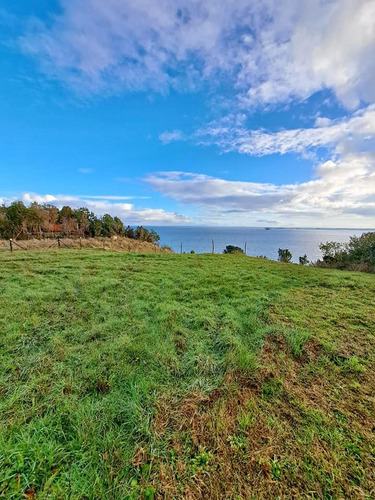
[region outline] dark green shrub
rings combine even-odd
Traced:
[[[350,238],[350,240],[346,247],[346,251],[348,255],[349,262],[354,263],[364,263],[369,265],[375,267],[375,232],[368,232],[363,234],[359,237],[354,236]]]
[[[335,242],[330,242],[322,243],[319,247],[323,255],[323,260],[318,260],[316,265],[320,267],[332,267],[340,269],[357,270],[371,272],[375,272],[375,232],[367,232],[358,237],[356,236],[351,237],[349,242],[346,244]]]
[[[232,254],[237,253],[244,254],[244,253],[243,249],[237,246],[229,245],[228,244],[224,250],[223,249],[223,254]]]
[[[278,260],[281,262],[290,262],[292,258],[292,255],[289,249],[280,249],[279,247],[278,254]]]
[[[342,260],[345,249],[345,245],[337,242],[332,241],[330,242],[326,242],[325,244],[321,243],[319,247],[322,252],[323,256],[323,262],[328,263],[338,262]]]
[[[299,264],[302,265],[307,265],[309,263],[306,253],[304,256],[300,256],[299,259]]]

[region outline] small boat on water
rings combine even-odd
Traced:
[[[270,230],[272,228],[268,227],[265,227],[265,230]]]

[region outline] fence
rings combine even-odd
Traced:
[[[170,253],[173,251],[168,247],[163,248],[151,243],[138,240],[121,237],[109,238],[64,238],[60,236],[53,238],[18,240],[14,239],[4,240],[0,240],[0,250],[13,252],[22,250],[26,251],[30,250],[37,251],[67,249],[98,249],[114,251],[138,253]],[[215,254],[215,242],[211,239],[211,253]],[[178,249],[181,254],[186,252],[181,241]],[[245,242],[243,248],[244,255],[247,255],[247,242]]]
[[[42,251],[51,250],[74,249],[97,249],[122,252],[145,253],[167,253],[171,251],[151,243],[138,240],[120,237],[112,238],[64,238],[59,236],[54,238],[19,240],[14,239],[4,240],[0,240],[0,250],[13,252],[18,251]]]
[[[211,240],[211,253],[214,254],[215,254],[215,241],[213,240]],[[247,242],[245,242],[244,245],[243,249],[242,247],[241,249],[246,256],[247,254]],[[186,253],[183,248],[183,242],[181,242],[180,245],[180,252],[181,254]],[[205,252],[199,252],[202,253],[207,253]],[[240,248],[239,246],[238,248]],[[189,251],[188,253],[190,253]],[[192,251],[193,253],[193,250]]]

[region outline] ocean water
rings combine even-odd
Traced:
[[[309,261],[315,261],[322,256],[319,247],[319,243],[328,241],[347,242],[352,235],[360,236],[364,232],[371,231],[371,229],[308,229],[272,228],[268,231],[264,228],[218,227],[152,227],[161,236],[161,245],[168,245],[177,253],[184,252],[189,253],[192,249],[197,253],[208,253],[212,251],[212,242],[213,240],[215,253],[221,253],[227,245],[235,245],[244,249],[246,244],[246,255],[257,256],[262,255],[277,261],[279,248],[288,248],[292,254],[294,262],[298,262],[298,257],[307,254]]]

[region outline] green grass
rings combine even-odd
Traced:
[[[375,276],[364,274],[343,272],[279,263],[233,255],[146,255],[106,253],[94,250],[0,254],[0,496],[8,499],[29,498],[73,499],[192,498],[375,498],[374,372],[375,364]]]

